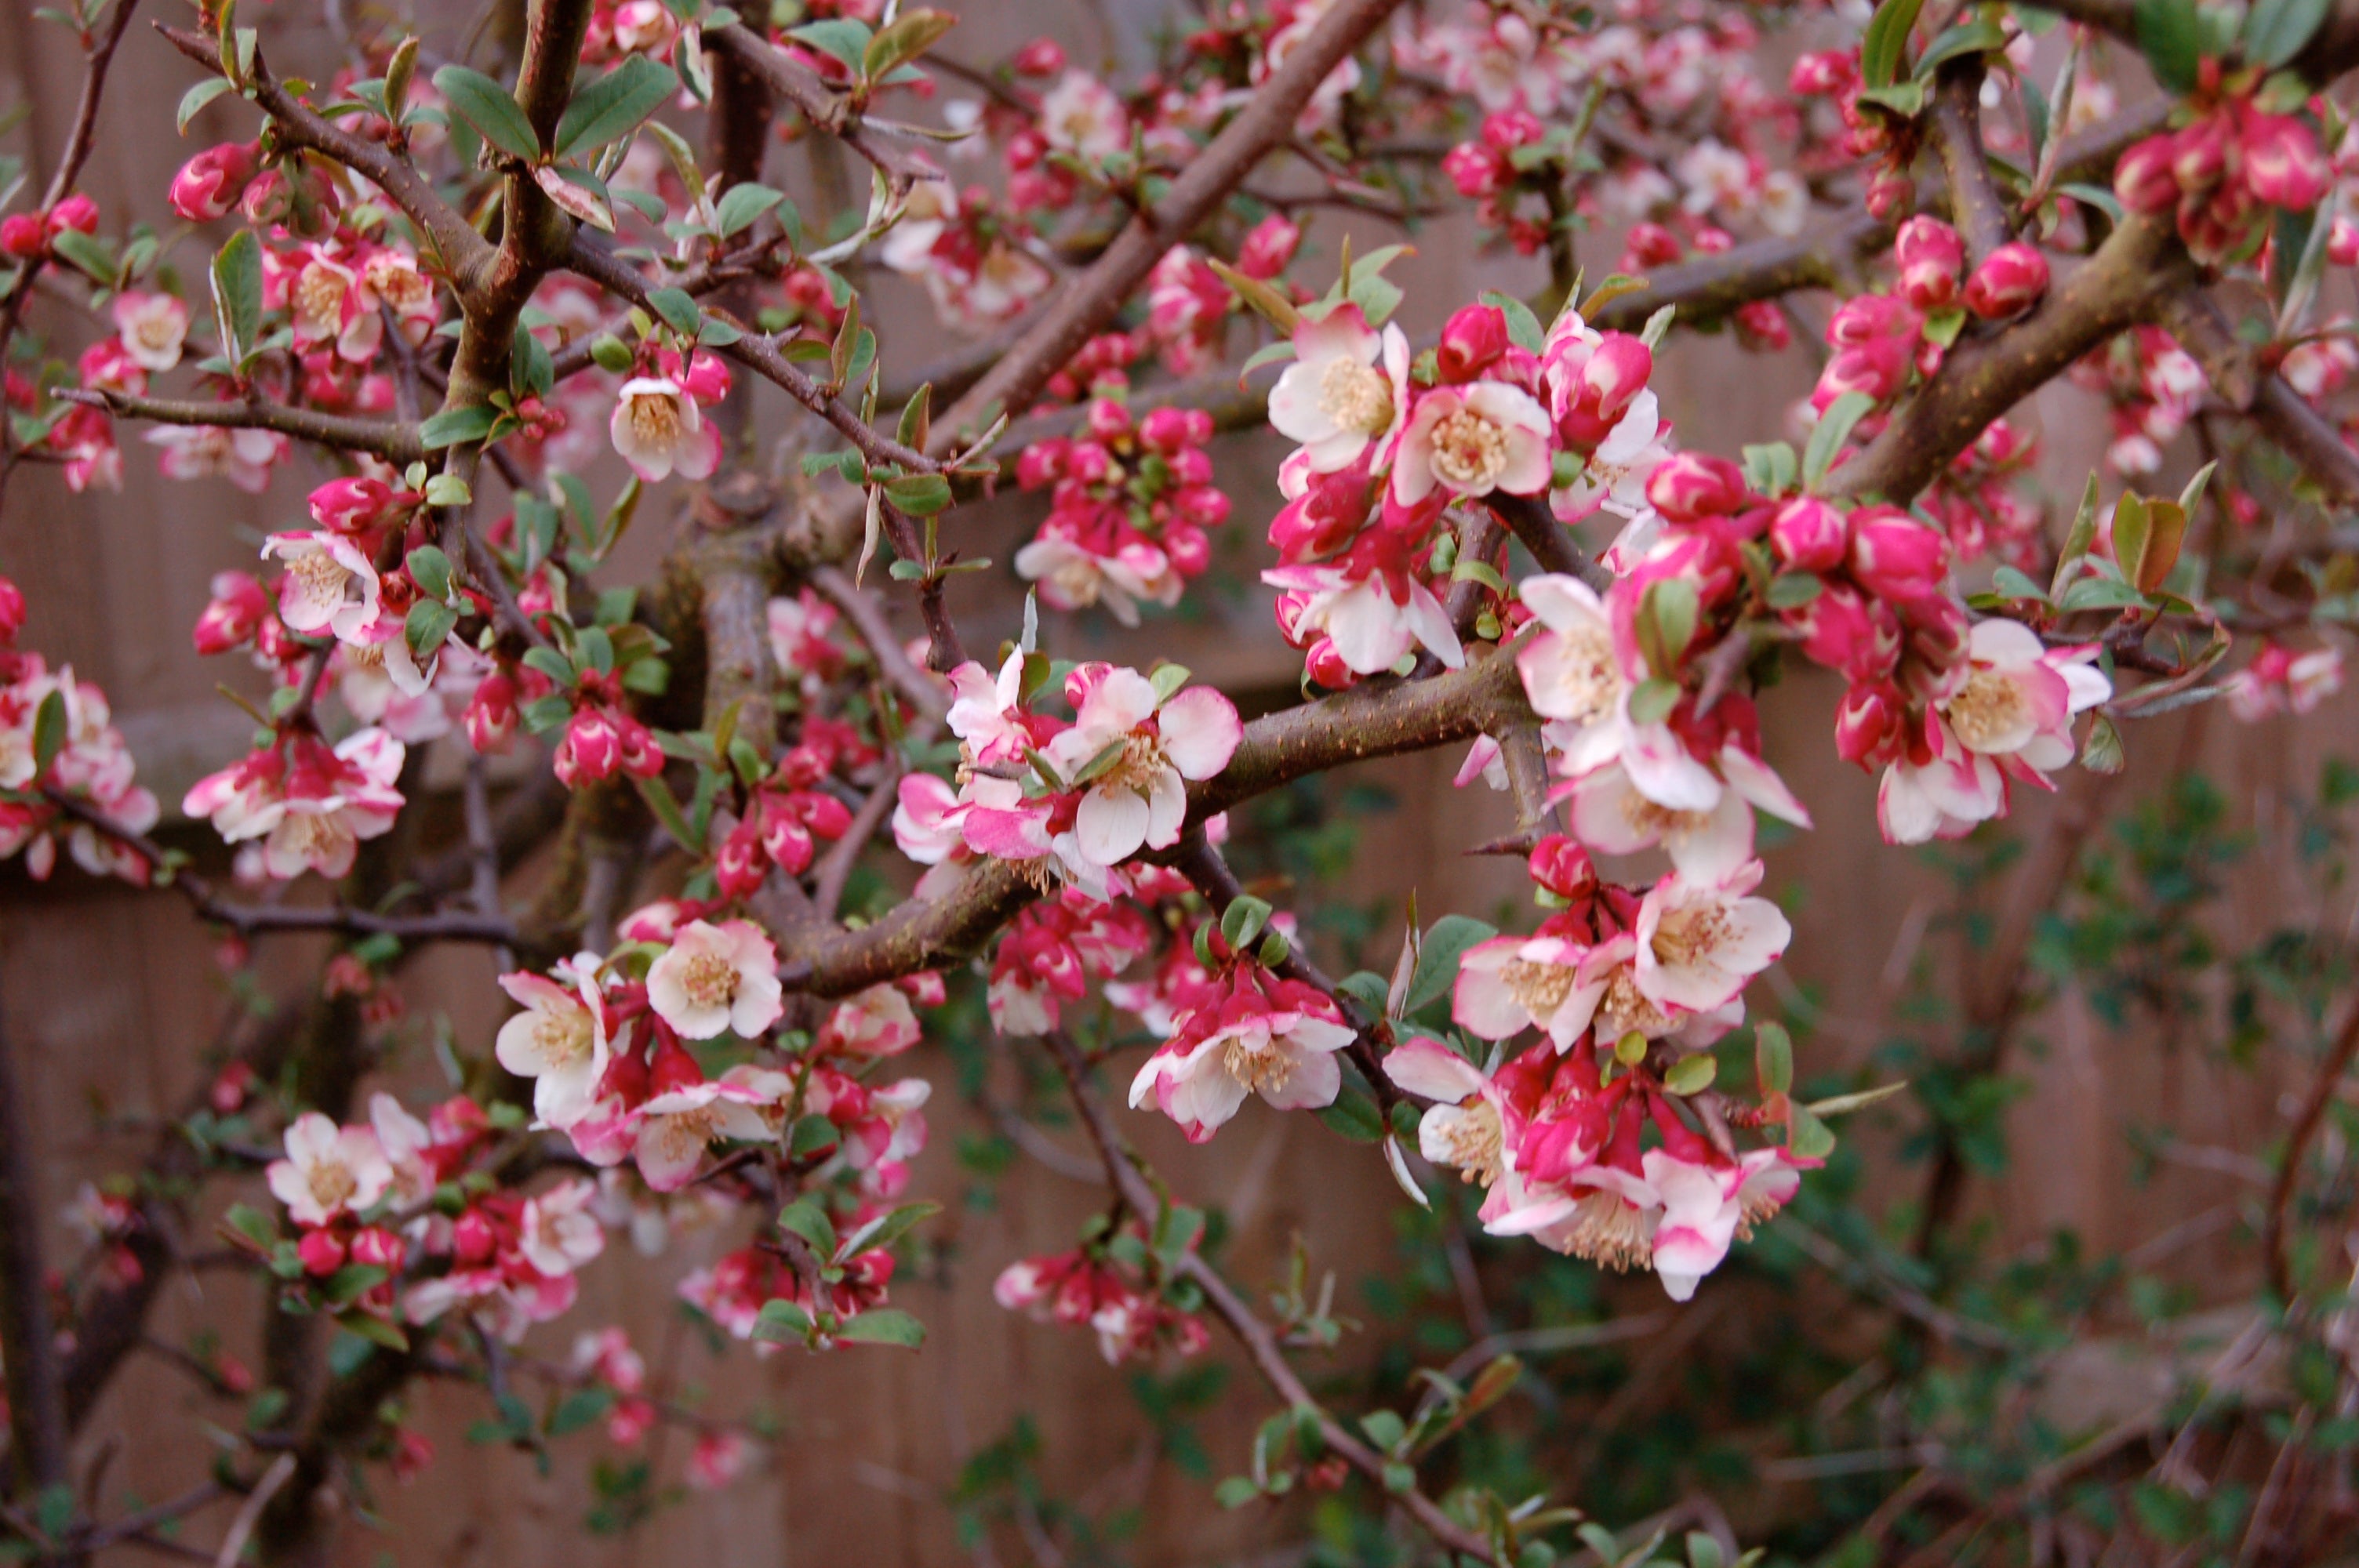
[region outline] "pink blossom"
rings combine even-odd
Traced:
[[[1697,1013],[1710,1012],[1735,1000],[1748,980],[1782,955],[1792,935],[1789,924],[1773,903],[1749,895],[1765,874],[1759,860],[1752,860],[1709,881],[1676,871],[1657,883],[1642,904],[1633,934],[1636,943],[1635,982],[1641,994],[1659,1006]]]
[[[365,1127],[339,1128],[332,1119],[316,1111],[304,1113],[288,1125],[284,1136],[286,1158],[271,1162],[265,1173],[270,1190],[300,1226],[324,1226],[343,1213],[365,1211],[385,1195],[394,1175],[373,1131]]]
[[[1154,683],[1132,669],[1086,665],[1068,680],[1068,695],[1079,692],[1075,724],[1049,741],[1044,752],[1061,778],[1085,784],[1073,823],[1078,852],[1094,865],[1113,867],[1145,847],[1161,849],[1176,842],[1186,814],[1186,784],[1213,777],[1225,768],[1242,738],[1242,726],[1231,701],[1213,688],[1194,687],[1163,698]],[[1105,770],[1091,781],[1081,777],[1093,764]]]
[[[183,165],[171,182],[168,200],[175,212],[191,222],[208,222],[220,219],[234,208],[256,171],[258,145],[225,143],[203,150]]]
[[[260,494],[268,485],[271,469],[288,454],[288,438],[274,431],[207,426],[174,426],[150,430],[144,438],[163,449],[158,467],[166,477],[179,481],[220,476],[248,493]]]
[[[1313,471],[1331,472],[1351,466],[1374,442],[1381,463],[1408,409],[1408,346],[1398,328],[1388,324],[1381,333],[1369,327],[1358,306],[1345,303],[1315,320],[1306,316],[1292,334],[1297,357],[1270,393],[1269,406],[1272,427],[1305,448]]]
[[[647,976],[648,1000],[659,1017],[687,1039],[711,1039],[731,1030],[745,1040],[757,1039],[777,1022],[784,1009],[776,951],[768,937],[749,921],[732,920],[716,926],[700,919],[679,928],[668,950],[651,966]]]
[[[510,1017],[502,1026],[495,1040],[495,1055],[506,1071],[534,1080],[535,1114],[549,1125],[564,1130],[583,1118],[592,1108],[611,1055],[605,1015],[596,985],[598,957],[587,953],[556,966],[556,979],[523,971],[500,976],[501,988],[526,1010]]]
[[[1335,1054],[1356,1036],[1324,995],[1299,982],[1242,974],[1223,1000],[1208,1000],[1179,1021],[1177,1033],[1152,1054],[1133,1081],[1128,1102],[1136,1108],[1151,1098],[1195,1142],[1204,1141],[1234,1115],[1249,1094],[1257,1094],[1275,1109],[1315,1108],[1332,1103],[1342,1083]]]
[[[623,384],[608,426],[614,448],[642,481],[657,483],[677,471],[683,479],[701,480],[710,476],[719,460],[721,441],[719,428],[706,427],[695,400],[676,378],[666,376],[639,376]]]
[[[1537,494],[1549,488],[1552,475],[1549,417],[1528,393],[1501,382],[1481,381],[1460,387],[1437,387],[1420,395],[1401,431],[1393,469],[1392,493],[1402,505],[1416,505],[1439,489],[1476,500],[1495,491],[1515,494]]]
[[[130,361],[149,372],[168,372],[179,362],[190,320],[187,305],[168,294],[127,290],[116,296],[110,309],[121,342]]]
[[[262,550],[264,558],[283,561],[287,569],[277,587],[278,615],[288,630],[308,636],[328,632],[345,643],[358,641],[380,619],[381,586],[373,563],[351,540],[334,532],[287,532],[271,535]]]
[[[2045,257],[2034,245],[2014,241],[1995,250],[1975,270],[1965,285],[1963,302],[1977,316],[1986,319],[1997,319],[2018,313],[2035,304],[2047,292],[2050,270]]]

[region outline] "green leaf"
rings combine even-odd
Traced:
[[[2059,563],[2049,590],[2050,599],[2061,592],[2077,565],[2085,557],[2093,542],[2097,524],[2096,515],[2100,492],[2097,475],[2093,470],[2086,483],[2081,503],[2059,557]]]
[[[836,1332],[836,1338],[850,1343],[889,1345],[916,1349],[922,1345],[926,1333],[924,1325],[908,1312],[891,1308],[878,1308],[864,1312],[842,1323]]]
[[[614,1404],[614,1390],[603,1386],[592,1386],[572,1390],[553,1408],[545,1424],[545,1434],[551,1438],[560,1438],[589,1426],[605,1415]]]
[[[928,1200],[898,1206],[863,1226],[843,1241],[839,1250],[845,1259],[871,1249],[888,1249],[914,1227],[941,1211],[941,1205]]]
[[[2109,577],[2093,575],[2071,584],[2057,601],[2058,609],[2069,613],[2090,610],[2143,607],[2147,601],[2133,585]]]
[[[1908,38],[1923,5],[1923,0],[1882,0],[1864,30],[1862,46],[1863,81],[1871,88],[1888,86],[1898,79],[1907,52]]]
[[[755,1341],[771,1343],[793,1343],[804,1340],[811,1325],[811,1319],[805,1310],[790,1300],[779,1298],[765,1303],[759,1313],[750,1336]]]
[[[409,552],[406,563],[409,575],[422,591],[432,600],[444,600],[450,597],[453,570],[447,556],[435,545],[424,545]]]
[[[2036,582],[2017,568],[2008,566],[2000,566],[1994,571],[1994,587],[2003,596],[2011,600],[2030,600],[2045,603],[2049,596]]]
[[[1627,700],[1628,714],[1634,721],[1644,724],[1659,722],[1668,718],[1677,706],[1682,694],[1682,688],[1675,682],[1659,677],[1649,677],[1632,691]]]
[[[646,304],[673,330],[683,334],[693,334],[698,325],[700,312],[694,299],[682,289],[669,287],[649,291]]]
[[[1292,333],[1301,319],[1301,313],[1288,297],[1267,282],[1247,276],[1218,258],[1207,258],[1208,265],[1244,303],[1282,332]]]
[[[616,228],[610,189],[592,172],[569,165],[536,164],[531,170],[535,183],[555,206],[578,221],[603,232],[614,233]]]
[[[412,653],[421,660],[428,658],[447,640],[456,622],[456,612],[440,600],[422,599],[413,604],[405,619],[404,634]]]
[[[1743,467],[1748,486],[1758,493],[1772,496],[1781,494],[1792,486],[1799,473],[1798,461],[1793,447],[1784,442],[1745,445],[1742,450]]]
[[[782,1208],[777,1219],[779,1227],[804,1239],[823,1258],[832,1258],[837,1250],[837,1235],[821,1202],[816,1195],[807,1194]]]
[[[1685,1096],[1695,1094],[1712,1084],[1717,1073],[1718,1060],[1706,1051],[1681,1058],[1664,1074],[1664,1085],[1673,1095]]]
[[[1790,1106],[1787,1144],[1791,1153],[1801,1159],[1823,1159],[1834,1149],[1836,1141],[1833,1134],[1817,1116],[1804,1106]]]
[[[340,1327],[353,1335],[397,1353],[409,1349],[409,1342],[405,1332],[396,1324],[367,1312],[355,1310],[340,1314],[336,1320]]]
[[[1504,313],[1510,340],[1516,346],[1534,354],[1540,353],[1545,342],[1545,331],[1536,316],[1525,302],[1512,296],[1495,290],[1485,290],[1479,297],[1481,302],[1499,308]]]
[[[2310,40],[2330,10],[2330,0],[2256,0],[2246,16],[2242,37],[2243,52],[2249,62],[2269,70],[2288,64]]]
[[[111,248],[105,241],[72,229],[63,229],[51,240],[51,245],[60,256],[101,287],[112,287],[116,280],[118,266]]]
[[[864,23],[842,18],[829,18],[805,24],[789,29],[788,36],[824,51],[840,60],[855,75],[861,74],[866,49],[872,33]]]
[[[241,228],[225,242],[211,265],[211,280],[217,324],[225,355],[235,364],[242,363],[259,343],[263,309],[263,287],[260,241],[250,229]]]
[[[783,193],[759,184],[744,183],[733,186],[722,196],[715,208],[716,226],[723,236],[733,235],[749,227],[762,216],[785,200]]]
[[[1756,1077],[1759,1092],[1766,1096],[1789,1093],[1792,1086],[1793,1065],[1791,1040],[1786,1029],[1777,1022],[1765,1021],[1756,1026]]]
[[[1254,943],[1266,927],[1273,911],[1269,903],[1252,896],[1241,894],[1231,902],[1223,913],[1220,922],[1221,935],[1233,951],[1241,951]]]
[[[669,98],[679,83],[673,73],[644,55],[633,54],[615,69],[577,90],[560,120],[552,150],[559,157],[579,150],[588,154],[631,133]]]
[[[1823,580],[1815,574],[1805,572],[1788,572],[1773,579],[1765,595],[1770,609],[1780,611],[1798,610],[1815,600],[1824,589]]]
[[[1830,406],[1810,435],[1802,460],[1801,478],[1806,488],[1814,489],[1826,475],[1857,423],[1875,407],[1875,400],[1864,392],[1845,392]]]
[[[1496,935],[1495,928],[1465,915],[1444,915],[1425,934],[1403,1004],[1403,1014],[1413,1014],[1451,989],[1466,952],[1473,946]]]
[[[887,481],[884,487],[886,499],[900,511],[917,516],[929,516],[947,509],[953,500],[948,479],[937,473],[902,475]]]
[[[47,772],[65,743],[68,729],[68,717],[62,690],[52,689],[43,697],[37,709],[34,726],[35,780]]]
[[[439,412],[423,422],[419,431],[421,444],[429,450],[483,440],[488,436],[498,416],[497,410],[488,406],[475,405]]]
[[[2133,16],[2136,42],[2159,82],[2172,94],[2183,96],[2195,89],[2202,50],[2203,26],[2194,0],[2136,0]]]
[[[1900,1080],[1870,1089],[1810,1102],[1809,1108],[1811,1112],[1822,1119],[1862,1109],[1902,1093],[1908,1086],[1907,1080]]]
[[[1332,1103],[1316,1113],[1320,1120],[1332,1130],[1353,1141],[1372,1144],[1381,1141],[1385,1131],[1382,1117],[1375,1098],[1348,1080]]]
[[[2005,48],[2009,35],[1996,24],[1985,18],[1951,27],[1930,43],[1914,66],[1913,76],[1928,80],[1944,63],[1971,53],[1984,53]]]
[[[878,32],[864,47],[860,63],[861,77],[869,81],[877,81],[906,62],[916,59],[956,25],[956,17],[929,9],[903,13],[897,19]]]
[[[181,135],[185,135],[190,123],[205,105],[223,93],[232,91],[232,84],[224,78],[212,75],[190,87],[180,99],[176,118],[176,127]]]
[[[674,840],[691,854],[702,854],[705,838],[691,827],[669,787],[659,776],[635,778],[639,794]]]
[[[508,92],[489,77],[463,66],[449,65],[438,70],[432,80],[455,112],[492,146],[527,163],[538,160],[541,151],[538,138],[521,106]]]
[[[1912,78],[1881,87],[1864,90],[1858,96],[1858,102],[1883,107],[1906,119],[1913,119],[1923,112],[1927,95],[1927,84],[1922,81]]]
[[[1224,1509],[1234,1510],[1257,1499],[1262,1496],[1261,1488],[1247,1476],[1234,1476],[1223,1478],[1214,1488],[1213,1497],[1216,1505]]]
[[[1658,676],[1669,677],[1694,639],[1701,614],[1697,588],[1686,578],[1665,578],[1648,585],[1642,594],[1633,629],[1649,669]]]
[[[2120,773],[2125,765],[2125,750],[2118,728],[2109,715],[2099,713],[2093,717],[2088,736],[2082,747],[2080,760],[2082,766],[2091,772],[2109,775]]]

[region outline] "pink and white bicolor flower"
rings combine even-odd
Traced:
[[[716,1139],[756,1142],[771,1138],[774,1132],[759,1108],[768,1098],[755,1087],[724,1079],[687,1085],[653,1097],[639,1108],[635,1153],[640,1174],[656,1192],[673,1192],[688,1184],[700,1167],[706,1148]]]
[[[1979,823],[1999,816],[2006,807],[2006,780],[1995,760],[1967,749],[1938,712],[1929,709],[1921,715],[1921,730],[1904,755],[1887,766],[1879,787],[1877,805],[1879,828],[1887,843],[1908,845],[1962,836]]]
[[[1629,685],[1619,662],[1609,612],[1598,593],[1576,578],[1562,574],[1538,574],[1517,584],[1516,593],[1542,628],[1516,654],[1517,670],[1532,709],[1543,719],[1585,728],[1614,717]]]
[[[1330,565],[1305,565],[1265,569],[1261,580],[1283,590],[1300,591],[1308,596],[1297,616],[1298,634],[1306,639],[1321,632],[1330,638],[1342,661],[1356,674],[1370,675],[1391,670],[1413,646],[1424,646],[1447,668],[1462,668],[1465,656],[1444,608],[1425,584],[1412,574],[1376,570],[1361,577]]]
[[[604,1229],[592,1207],[599,1193],[594,1183],[574,1177],[536,1195],[525,1204],[520,1219],[517,1250],[541,1274],[554,1278],[568,1275],[602,1254],[604,1242]]]
[[[1369,326],[1358,305],[1345,303],[1316,320],[1302,319],[1291,335],[1297,357],[1271,391],[1268,414],[1274,429],[1301,445],[1312,471],[1333,472],[1351,467],[1374,441],[1379,444],[1378,467],[1408,413],[1409,347],[1398,328],[1388,324],[1380,333]]]
[[[277,594],[280,618],[288,630],[307,636],[328,632],[342,642],[358,643],[375,626],[380,615],[380,581],[372,561],[349,539],[328,530],[273,534],[262,548],[263,557],[282,560],[287,569]]]
[[[1735,1000],[1748,981],[1784,954],[1792,932],[1785,915],[1768,900],[1749,896],[1763,878],[1764,867],[1753,860],[1717,880],[1701,881],[1676,871],[1659,881],[1645,898],[1633,931],[1636,946],[1634,978],[1638,991],[1658,1006],[1705,1014]]]
[[[1256,1092],[1275,1109],[1318,1108],[1332,1103],[1342,1085],[1336,1054],[1354,1038],[1353,1031],[1332,1015],[1332,1003],[1323,1014],[1300,998],[1272,1003],[1249,996],[1234,996],[1220,1004],[1211,1028],[1191,1029],[1183,1022],[1181,1033],[1152,1054],[1133,1081],[1128,1102],[1136,1109],[1152,1099],[1195,1143],[1209,1140]]]
[[[1939,707],[1951,732],[1967,751],[1986,756],[2015,757],[2028,768],[2044,772],[2067,765],[2077,752],[2070,728],[2074,716],[2111,698],[2111,682],[2093,665],[2100,652],[2094,643],[2049,649],[2031,629],[2011,620],[1994,618],[1977,622],[1970,631],[1964,679]]]
[[[1646,1150],[1640,1163],[1662,1209],[1654,1230],[1652,1264],[1667,1293],[1677,1302],[1691,1299],[1701,1278],[1723,1263],[1734,1240],[1789,1201],[1799,1187],[1799,1174],[1782,1149],[1773,1147],[1746,1152],[1733,1165],[1684,1160],[1664,1149]]]
[[[1753,857],[1755,808],[1802,827],[1812,826],[1810,815],[1772,770],[1731,738],[1716,759],[1723,784],[1716,802],[1701,810],[1665,807],[1639,787],[1620,756],[1574,780],[1569,789],[1573,835],[1587,848],[1605,854],[1627,854],[1660,845],[1681,874],[1704,882],[1725,877]]]
[[[1605,973],[1589,973],[1591,948],[1564,936],[1544,933],[1529,936],[1502,935],[1476,944],[1463,954],[1453,990],[1453,1020],[1481,1039],[1506,1040],[1527,1027],[1538,1028],[1561,1051],[1570,1047],[1590,1026],[1609,979]]]
[[[674,377],[636,377],[623,384],[608,427],[614,447],[642,481],[658,482],[676,472],[690,481],[707,478],[718,464],[721,444],[718,427],[707,427],[694,397]]]
[[[116,297],[111,312],[126,356],[144,370],[159,373],[170,370],[179,362],[190,321],[189,307],[169,294],[127,290]]]
[[[1163,699],[1154,682],[1131,668],[1099,666],[1103,673],[1082,691],[1074,725],[1052,738],[1044,753],[1061,778],[1073,779],[1095,763],[1104,768],[1089,784],[1077,807],[1073,833],[1080,854],[1093,864],[1112,868],[1145,847],[1163,849],[1177,841],[1187,813],[1187,783],[1210,779],[1225,768],[1242,739],[1242,725],[1231,700],[1213,688],[1193,686]],[[1069,692],[1090,670],[1086,665],[1069,684]],[[1097,760],[1119,748],[1110,765]]]
[[[504,1022],[495,1039],[495,1056],[509,1073],[533,1079],[535,1113],[545,1124],[562,1130],[590,1114],[612,1054],[595,977],[601,960],[588,952],[555,966],[555,979],[524,971],[500,976],[501,988],[525,1009]]]
[[[1506,1170],[1506,1125],[1491,1076],[1437,1041],[1420,1035],[1404,1040],[1382,1059],[1386,1075],[1403,1090],[1432,1101],[1419,1119],[1419,1152],[1437,1166],[1459,1170],[1463,1180],[1491,1190]]]
[[[1392,494],[1403,505],[1417,505],[1439,488],[1476,500],[1495,491],[1527,496],[1548,490],[1553,473],[1549,420],[1533,396],[1508,384],[1488,381],[1431,389],[1419,397],[1400,434],[1393,468]]]
[[[366,1127],[340,1128],[331,1118],[315,1111],[299,1116],[285,1130],[286,1158],[270,1162],[266,1172],[268,1187],[298,1224],[309,1227],[326,1225],[342,1213],[364,1211],[381,1199],[392,1184],[393,1172],[374,1131]]]
[[[784,1011],[776,950],[768,937],[748,920],[732,920],[717,925],[699,919],[680,928],[669,949],[651,965],[647,980],[650,1004],[660,1018],[686,1039],[712,1039],[729,1030],[746,1040],[757,1039],[776,1022]]]

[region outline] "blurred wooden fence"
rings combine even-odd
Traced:
[[[672,1281],[732,1239],[699,1233],[642,1266],[621,1242],[590,1272],[574,1318],[542,1333],[541,1354],[562,1357],[575,1325],[625,1324],[660,1377],[728,1411],[759,1400],[785,1412],[777,1464],[618,1542],[584,1537],[586,1442],[561,1450],[554,1479],[517,1454],[467,1445],[473,1394],[428,1391],[419,1416],[441,1456],[424,1481],[375,1497],[387,1532],[349,1529],[341,1556],[353,1564],[931,1563],[961,1560],[942,1496],[962,1457],[1002,1435],[1018,1405],[1038,1423],[1048,1475],[1098,1504],[1143,1504],[1146,1562],[1217,1561],[1281,1538],[1266,1515],[1221,1515],[1204,1485],[1146,1468],[1147,1429],[1086,1337],[1033,1326],[991,1303],[990,1277],[1016,1257],[1066,1246],[1099,1193],[1028,1159],[1007,1176],[995,1209],[945,1213],[932,1229],[948,1245],[938,1279],[896,1281],[895,1298],[931,1325],[926,1351],[711,1359],[670,1304]],[[19,475],[0,524],[0,565],[32,601],[27,643],[103,685],[168,808],[192,779],[234,755],[249,725],[212,688],[233,672],[192,655],[187,637],[214,569],[252,564],[260,534],[295,520],[309,480],[300,463],[258,498],[218,483],[166,483],[136,430],[126,429],[123,493],[72,497],[46,468]],[[10,866],[0,881],[0,998],[21,1077],[35,1092],[48,1206],[60,1211],[82,1180],[133,1165],[149,1135],[139,1123],[185,1102],[226,998],[209,943],[174,900],[95,885],[70,869],[41,888]],[[2128,1124],[2167,1124],[2184,1143],[2259,1158],[2282,1125],[2274,1087],[2217,1073],[2190,1042],[2106,1033],[2069,1004],[2036,1032],[2014,1167],[1973,1201],[2018,1241],[2069,1225],[2099,1248],[2127,1248],[2198,1220],[2169,1265],[2207,1301],[2231,1299],[2246,1282],[2230,1229],[2202,1217],[2255,1196],[2234,1173],[2169,1164],[2134,1183]],[[1796,912],[1790,979],[1821,995],[1828,1018],[1805,1066],[1858,1060],[1875,1046],[1943,883],[1915,857],[1877,841],[1871,782],[1837,762],[1828,742],[1831,687],[1799,678],[1772,695],[1773,758],[1818,815],[1819,827],[1771,853],[1772,882]],[[1400,1200],[1376,1162],[1313,1123],[1254,1108],[1210,1147],[1189,1151],[1155,1118],[1125,1122],[1190,1199],[1227,1207],[1238,1279],[1274,1281],[1298,1231],[1345,1285],[1390,1267],[1389,1213]],[[1350,892],[1489,914],[1521,892],[1515,867],[1461,855],[1497,829],[1495,803],[1451,791],[1456,754],[1365,768],[1398,803],[1365,824]],[[164,45],[136,30],[123,54],[85,187],[109,216],[169,220],[160,197],[177,162],[210,139],[252,134],[250,110],[221,99],[177,142],[169,111],[192,74]],[[2333,722],[2250,730],[2212,714],[2135,727],[2131,795],[2200,760],[2249,816],[2280,786],[2307,787],[2323,753],[2352,743],[2346,706]],[[1684,442],[1724,449],[1784,434],[1785,410],[1814,374],[1807,349],[1766,362],[1716,340],[1680,343],[1658,380]],[[208,1407],[177,1374],[148,1359],[127,1370],[82,1434],[82,1454],[112,1450],[108,1498],[165,1497],[201,1472],[193,1435]],[[1202,596],[1201,618],[1132,639],[1081,619],[1049,628],[1059,651],[1168,653],[1236,692],[1283,701],[1296,665],[1269,626],[1264,602]],[[80,80],[70,39],[16,5],[0,17],[0,77],[31,114],[13,140],[44,178]],[[1538,281],[1530,265],[1476,254],[1463,222],[1430,227],[1404,270],[1413,330],[1487,286],[1528,292]],[[463,951],[419,965],[406,988],[417,1015],[446,1011],[463,1047],[483,1050],[502,1009],[487,959]],[[971,8],[965,58],[1049,30],[1082,57],[1124,47],[1081,5]],[[168,1340],[207,1323],[253,1360],[254,1289],[213,1271],[173,1284],[153,1329]],[[1264,438],[1225,443],[1237,560],[1259,561],[1277,448]],[[2041,399],[2055,495],[2072,496],[2104,434],[2088,404],[2052,391]],[[940,1087],[913,1193],[955,1193],[954,1145],[971,1130],[932,1046],[909,1060]],[[1240,1364],[1226,1410],[1201,1429],[1223,1474],[1239,1467],[1265,1401]],[[281,65],[332,60],[334,48],[285,0],[263,22]],[[1004,563],[1038,514],[1019,501],[953,524]],[[883,321],[890,350],[917,362],[941,336],[906,291]],[[2278,920],[2293,886],[2288,867],[2241,872],[2241,918]],[[978,646],[1011,629],[1016,594],[1003,578],[969,590]],[[267,949],[265,979],[289,985],[320,949],[291,940]],[[644,522],[618,581],[660,554],[668,521]],[[432,1065],[413,1050],[391,1080],[430,1090]],[[183,291],[201,302],[200,251],[179,251]],[[2020,828],[2039,834],[2048,803],[2026,802]],[[1658,1306],[1645,1280],[1627,1286],[1632,1311]],[[685,1441],[675,1434],[661,1462],[676,1476]],[[1530,1268],[1579,1268],[1533,1249]],[[82,332],[52,304],[45,326]],[[72,1255],[60,1222],[50,1256]],[[1131,25],[1151,5],[1114,8]]]

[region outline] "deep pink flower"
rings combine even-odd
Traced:
[[[2044,255],[2035,246],[2018,240],[1998,247],[1977,267],[1964,287],[1964,303],[1978,318],[1996,319],[2018,313],[2035,304],[2048,290],[2050,270]]]

